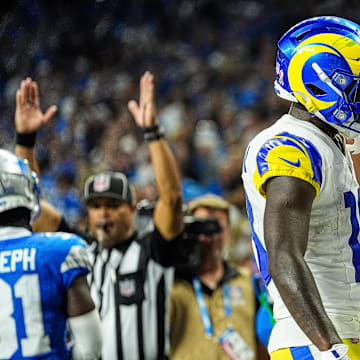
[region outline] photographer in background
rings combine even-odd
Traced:
[[[223,258],[224,248],[230,240],[231,231],[229,217],[230,203],[224,199],[215,195],[206,195],[191,201],[188,205],[188,213],[194,217],[193,223],[186,223],[184,232],[191,242],[196,235],[198,241],[197,262],[190,267],[178,269],[176,273],[176,279],[170,297],[171,359],[175,360],[198,359],[242,359],[246,360],[267,359],[267,354],[265,349],[258,350],[255,333],[255,324],[256,302],[252,285],[251,271],[247,268],[240,267],[236,269],[229,265]]]

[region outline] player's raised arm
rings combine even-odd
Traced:
[[[135,120],[137,125],[143,129],[145,141],[148,141],[156,182],[160,196],[155,209],[154,216],[154,222],[160,232],[165,239],[172,239],[182,231],[183,225],[182,202],[181,185],[179,172],[173,155],[170,150],[167,142],[162,131],[159,127],[157,120],[156,108],[154,95],[155,91],[154,82],[154,77],[150,72],[146,72],[142,77],[140,81],[140,97],[138,103],[133,100],[129,102],[128,107]]]
[[[49,122],[54,116],[57,111],[57,107],[54,105],[48,108],[45,113],[41,112],[39,97],[39,91],[37,83],[28,77],[21,82],[21,86],[16,93],[16,101],[15,124],[17,137],[16,142],[15,153],[20,157],[27,160],[32,170],[36,172],[39,176],[39,171],[35,155],[35,146],[36,134],[38,130]]]
[[[36,144],[36,133],[53,118],[57,111],[57,107],[53,105],[48,108],[45,113],[40,109],[39,91],[37,82],[28,77],[21,82],[21,86],[16,93],[16,105],[15,118],[16,138],[15,153],[21,158],[27,161],[31,169],[37,173],[38,177],[40,177],[39,169],[35,154]],[[61,221],[61,215],[52,205],[45,200],[41,198],[41,211],[40,215],[32,225],[34,231],[56,231]]]

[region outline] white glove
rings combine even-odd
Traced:
[[[348,351],[348,346],[344,344],[334,344],[331,349],[330,349],[326,351],[322,351],[320,352],[321,356],[320,360],[350,360],[350,359],[347,353]]]

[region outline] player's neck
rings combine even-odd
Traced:
[[[202,283],[203,283],[208,287],[211,289],[216,289],[218,284],[222,277],[224,273],[224,268],[223,263],[224,262],[220,261],[210,266],[210,264],[204,264],[199,267],[198,272],[198,276]]]
[[[289,110],[289,115],[291,115],[300,120],[307,121],[311,122],[314,125],[324,132],[330,137],[333,138],[338,132],[338,131],[329,125],[322,121],[316,117],[312,116],[301,104],[293,102]]]
[[[302,105],[298,103],[292,102],[288,113],[296,118],[300,120],[306,121],[310,121],[314,118],[313,117]]]

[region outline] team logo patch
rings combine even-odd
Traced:
[[[94,180],[94,184],[93,187],[95,192],[103,192],[107,191],[110,187],[111,182],[111,178],[110,175],[106,174],[101,174],[97,176],[96,176]]]
[[[352,344],[358,344],[359,342],[359,338],[351,338],[349,339]]]
[[[124,297],[129,297],[133,296],[136,292],[136,284],[134,279],[126,279],[122,281],[121,280],[119,284],[120,290],[120,295]]]
[[[229,292],[230,300],[232,305],[243,305],[245,302],[243,291],[240,286],[230,286],[229,288]]]

